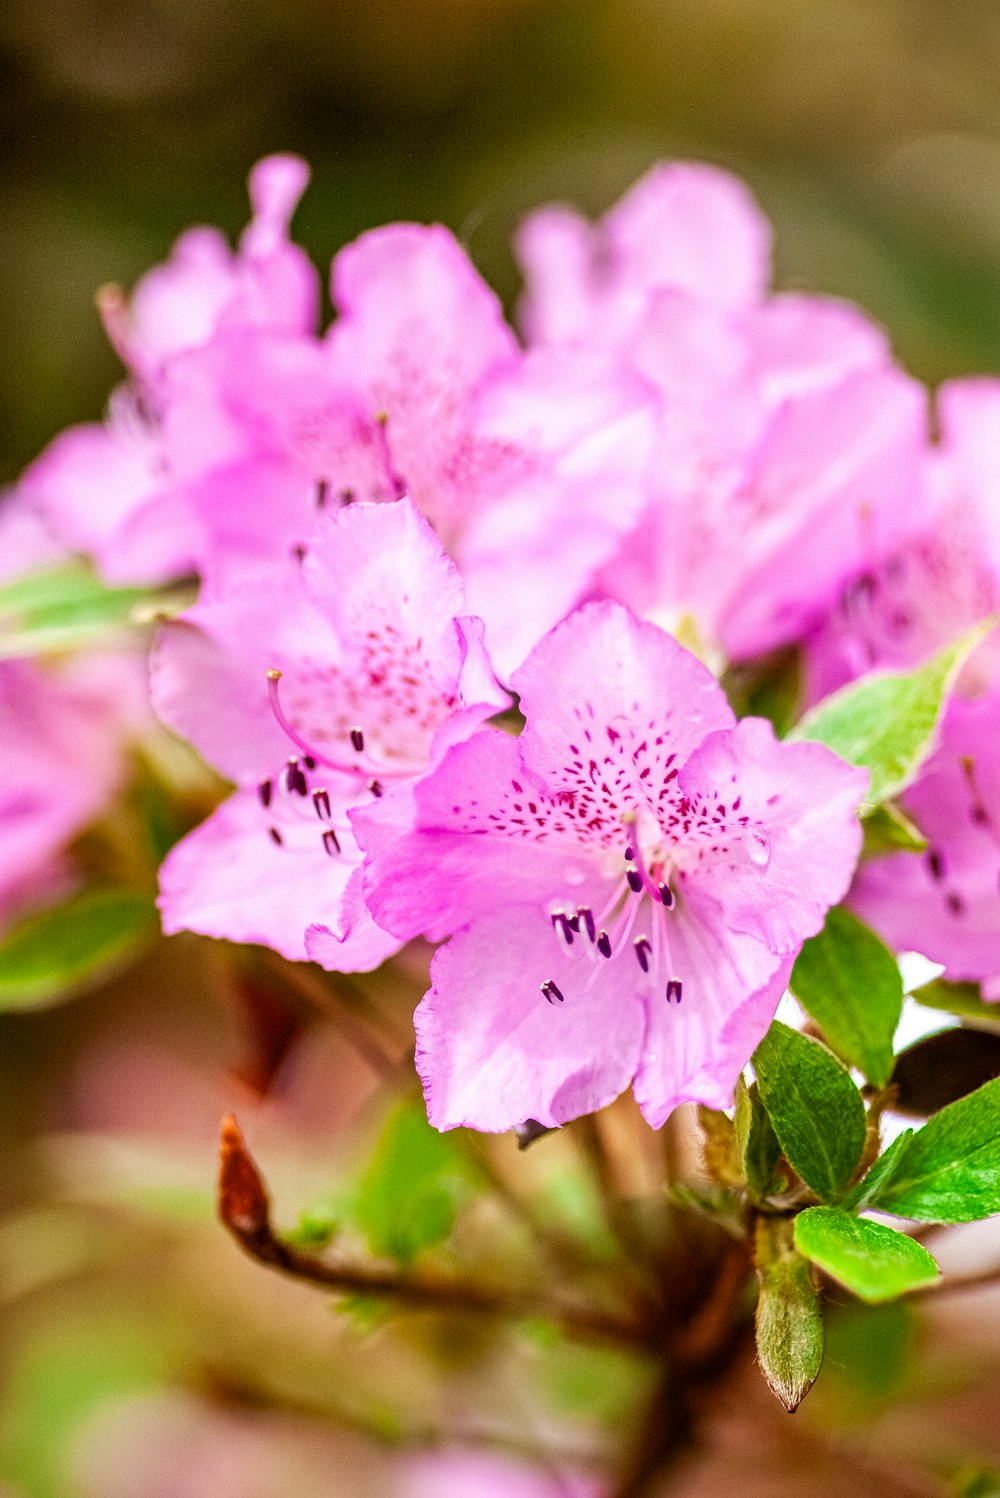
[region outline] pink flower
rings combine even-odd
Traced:
[[[409,500],[379,506],[357,505],[325,518],[301,559],[288,559],[270,575],[208,596],[162,633],[153,660],[153,702],[165,721],[191,740],[238,788],[213,816],[172,850],[161,870],[160,904],[166,932],[188,929],[233,940],[266,943],[292,958],[305,958],[305,926],[323,922],[313,937],[313,956],[345,971],[375,967],[400,944],[372,921],[361,900],[358,851],[348,822],[347,811],[422,773],[430,760],[508,703],[491,676],[479,621],[462,615],[462,581]]]
[[[0,661],[0,925],[5,924],[23,906],[47,894],[51,899],[53,883],[64,847],[101,812],[124,772],[122,726],[109,680],[73,663],[62,670],[44,667],[34,661]]]
[[[849,584],[829,620],[808,645],[811,695],[823,695],[871,668],[907,669],[946,645],[1000,606],[1000,508],[996,498],[1000,471],[1000,381],[979,379],[953,382],[938,392],[941,445],[927,456],[927,480],[933,504],[932,524]],[[1000,688],[996,631],[975,652],[947,709],[938,748],[900,802],[929,840],[926,853],[883,856],[863,866],[852,893],[852,904],[897,950],[915,950],[944,965],[946,976],[958,980],[983,980],[1000,995],[1000,828],[993,810],[1000,797]]]
[[[418,1062],[435,1126],[506,1130],[530,1118],[551,1126],[607,1104],[631,1082],[646,1118],[656,1127],[685,1099],[725,1106],[739,1072],[772,1017],[795,954],[847,888],[861,842],[855,811],[867,779],[818,744],[778,745],[768,723],[750,718],[737,725],[713,675],[665,633],[606,602],[577,611],[540,644],[512,679],[528,724],[520,739],[490,729],[453,748],[426,780],[351,817],[369,859],[366,898],[377,921],[403,938],[422,932],[434,940],[456,933],[434,959],[431,990],[417,1010]]]
[[[1000,691],[974,701],[953,700],[945,718],[937,751],[925,766],[917,783],[905,792],[901,803],[929,841],[926,853],[902,853],[876,859],[861,867],[850,901],[896,950],[915,950],[943,966],[948,979],[987,982],[987,997],[1000,998],[1000,822],[996,810],[1000,803]]]
[[[668,286],[730,311],[752,307],[762,299],[770,276],[770,227],[740,180],[712,166],[686,163],[661,163],[635,184],[599,225],[592,225],[569,207],[549,207],[533,213],[518,231],[517,248],[528,286],[521,319],[532,342],[580,341],[617,346],[629,338],[645,318],[650,294]]]
[[[596,589],[671,627],[689,615],[707,646],[746,659],[798,638],[832,603],[844,581],[914,527],[925,419],[923,391],[892,366],[885,337],[848,304],[796,295],[767,298],[768,230],[744,187],[714,169],[677,165],[656,167],[595,229],[561,210],[547,210],[527,222],[520,241],[528,276],[527,326],[543,342],[613,349],[662,394],[662,405],[647,508]]]
[[[108,334],[136,381],[113,395],[106,423],[75,426],[59,435],[21,478],[21,493],[45,518],[66,547],[91,554],[110,582],[160,582],[206,566],[213,553],[214,515],[200,510],[197,493],[188,493],[192,456],[180,454],[163,429],[180,389],[186,391],[185,356],[240,334],[303,336],[313,329],[318,315],[318,277],[304,253],[286,239],[291,215],[308,179],[308,168],[295,157],[273,156],[259,162],[249,177],[254,216],[235,256],[217,230],[191,229],[177,242],[169,262],[149,272],[137,286],[129,306],[113,288],[103,294],[102,306]],[[220,506],[232,495],[218,495]]]
[[[249,176],[249,192],[253,215],[235,255],[219,230],[203,227],[189,229],[177,240],[167,263],[148,272],[138,284],[127,305],[117,288],[106,288],[101,297],[101,308],[109,338],[129,369],[151,391],[167,363],[180,353],[208,344],[218,333],[251,328],[293,334],[313,332],[319,312],[319,279],[306,254],[287,239],[291,218],[310,177],[307,163],[292,155],[273,155],[258,162]]]

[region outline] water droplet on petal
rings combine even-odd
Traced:
[[[743,834],[743,839],[749,859],[757,867],[763,869],[767,867],[770,861],[771,853],[771,845],[768,833],[761,827],[752,825],[745,828]]]

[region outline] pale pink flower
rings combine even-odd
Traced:
[[[816,744],[780,745],[764,720],[735,720],[713,675],[668,635],[612,603],[580,609],[540,644],[512,679],[528,724],[520,739],[489,729],[451,750],[427,779],[351,817],[368,859],[366,892],[375,920],[400,936],[453,937],[434,958],[431,990],[417,1010],[418,1059],[432,1124],[504,1131],[530,1118],[549,1126],[602,1107],[631,1083],[644,1113],[655,1127],[683,1100],[728,1105],[736,1078],[772,1017],[797,950],[847,888],[861,842],[855,811],[867,777]]]
[[[204,599],[162,632],[152,660],[153,697],[157,712],[239,788],[219,809],[173,850],[162,867],[160,903],[165,931],[188,929],[231,940],[264,943],[293,958],[305,958],[304,931],[310,922],[323,923],[313,954],[344,971],[375,967],[400,944],[372,921],[361,899],[358,850],[346,815],[351,807],[378,798],[387,787],[419,776],[445,748],[506,705],[486,659],[480,621],[464,616],[461,579],[410,501],[376,506],[357,504],[325,518],[301,558],[288,559],[267,578],[234,585]]]
[[[527,327],[545,345],[614,349],[662,395],[647,509],[595,589],[674,629],[688,615],[708,649],[742,660],[797,639],[833,602],[844,580],[915,526],[925,417],[924,392],[893,367],[885,337],[848,304],[794,295],[767,297],[768,247],[767,227],[743,186],[715,169],[682,165],[655,167],[596,228],[561,210],[546,210],[527,222],[519,242],[528,278]]]
[[[807,645],[811,696],[823,695],[872,668],[907,669],[948,644],[1000,606],[1000,381],[980,379],[955,381],[938,392],[941,444],[927,455],[927,481],[933,504],[932,524],[889,555],[880,566],[866,570],[847,587],[827,623]],[[1000,798],[1000,686],[996,630],[975,651],[947,708],[937,749],[900,802],[929,840],[925,854],[903,853],[875,859],[861,869],[851,896],[856,909],[898,950],[915,950],[942,964],[949,979],[982,980],[1000,997],[1000,822],[994,812]]]

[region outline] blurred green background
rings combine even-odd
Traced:
[[[0,221],[0,481],[8,481],[67,422],[96,417],[120,372],[99,325],[93,292],[108,280],[131,284],[190,223],[217,223],[235,235],[246,220],[245,174],[258,156],[280,148],[302,152],[315,174],[293,229],[320,265],[363,228],[399,217],[447,222],[511,305],[518,291],[509,235],[527,208],[560,197],[599,212],[659,156],[719,161],[744,175],[775,223],[778,283],[852,296],[888,327],[903,363],[927,380],[1000,367],[1000,9],[994,0],[388,0],[4,0],[0,12],[3,215]],[[240,1263],[212,1219],[210,1195],[216,1123],[225,1107],[251,1105],[232,1081],[248,1067],[246,1012],[211,943],[159,942],[140,967],[65,1007],[0,1021],[0,1332],[0,1498],[130,1498],[134,1495],[386,1494],[384,1478],[362,1479],[350,1431],[382,1430],[400,1390],[424,1397],[419,1364],[385,1343],[364,1346],[364,1398],[341,1410],[343,1370],[355,1373],[356,1344],[336,1347],[324,1306]],[[878,1491],[875,1455],[919,1450],[946,1473],[969,1461],[1000,1462],[995,1415],[997,1301],[934,1328],[936,1356],[914,1359],[906,1330],[866,1321],[861,1373],[888,1380],[879,1396],[845,1383],[846,1353],[791,1440],[754,1380],[738,1388],[718,1471],[690,1492],[855,1494],[862,1479]],[[371,1080],[343,1042],[309,1025],[278,1091],[254,1116],[255,1137],[282,1186],[278,1206],[288,1221],[330,1175],[344,1127],[373,1104]],[[564,1396],[576,1429],[592,1420],[595,1394],[633,1398],[620,1376],[566,1362]],[[862,1468],[821,1472],[809,1430],[871,1422]],[[128,1453],[161,1448],[190,1456],[189,1486],[136,1486]],[[274,1445],[267,1474],[254,1450],[226,1486],[212,1453],[265,1432]],[[487,1384],[492,1407],[514,1406],[521,1366]],[[897,1379],[906,1408],[878,1424]],[[554,1359],[529,1351],[550,1381]],[[622,1417],[617,1406],[600,1413],[610,1431]],[[330,1466],[356,1474],[329,1486]],[[788,1489],[774,1479],[779,1449]]]
[[[7,284],[0,308],[0,464],[9,479],[63,423],[97,414],[117,371],[93,312],[93,290],[110,279],[131,283],[191,221],[217,222],[235,232],[245,219],[244,178],[253,160],[270,149],[295,149],[312,161],[315,182],[296,220],[296,233],[324,266],[339,245],[368,225],[400,217],[443,220],[460,232],[480,267],[510,296],[517,285],[506,241],[524,208],[558,195],[600,209],[657,156],[680,154],[720,161],[744,173],[776,223],[779,281],[856,296],[890,327],[903,361],[926,378],[1000,365],[1000,92],[1000,7],[987,0],[628,0],[211,0],[6,0],[0,20],[6,207],[0,232]]]

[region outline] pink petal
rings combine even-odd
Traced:
[[[868,783],[868,772],[849,766],[822,745],[779,743],[766,720],[747,718],[728,731],[711,735],[694,753],[679,774],[679,787],[690,800],[696,861],[681,866],[682,901],[689,902],[707,924],[718,923],[730,931],[746,933],[779,955],[797,951],[804,939],[821,929],[827,910],[840,901],[848,889],[861,848],[862,834],[857,812]]]
[[[629,335],[643,315],[649,295],[659,289],[676,288],[730,309],[751,306],[764,294],[770,271],[770,230],[746,188],[735,178],[711,166],[674,163],[658,165],[631,189],[598,227],[590,229],[566,210],[547,209],[527,220],[520,230],[517,249],[529,283],[524,323],[535,341],[575,339],[613,346]]]
[[[321,825],[308,808],[300,818],[281,813],[280,807],[264,812],[253,791],[238,791],[171,851],[161,868],[159,905],[166,934],[187,930],[218,938],[267,945],[292,960],[306,960],[305,930],[312,922],[337,921],[340,902],[358,858],[341,807],[335,809],[342,855],[330,858],[323,849]],[[383,933],[360,927],[339,948],[337,966],[344,971],[365,970],[376,966],[399,945]],[[277,826],[283,843],[278,847],[268,834],[269,825]]]
[[[493,1133],[510,1129],[530,1118],[550,1127],[605,1106],[626,1088],[636,1068],[645,1025],[643,1002],[637,992],[625,991],[607,963],[586,969],[595,978],[588,988],[580,979],[580,965],[556,950],[548,920],[537,909],[516,906],[465,929],[435,956],[431,971],[433,987],[416,1011],[417,1066],[424,1083],[430,1122],[441,1130],[462,1125]],[[539,987],[546,979],[556,980],[567,997],[563,1005],[548,1003]]]
[[[914,950],[943,965],[950,979],[978,981],[1000,973],[1000,826],[995,809],[1000,803],[1000,697],[996,692],[974,703],[953,699],[943,725],[940,746],[917,783],[904,794],[904,805],[929,841],[926,854],[899,854],[873,860],[860,870],[852,895],[852,905],[896,950]]]
[[[512,679],[528,724],[520,740],[524,763],[550,786],[594,800],[594,814],[620,829],[623,806],[646,803],[654,807],[682,764],[709,733],[732,725],[733,714],[713,674],[669,635],[614,603],[597,603],[580,609],[546,637]]]
[[[674,1108],[689,1101],[715,1108],[730,1107],[737,1079],[772,1020],[787,983],[792,964],[790,959],[781,960],[754,939],[726,931],[720,923],[713,926],[680,913],[671,926],[671,952],[674,968],[684,987],[680,1003],[652,1000],[648,1006],[648,1024],[633,1090],[645,1117],[652,1127],[660,1128]]]
[[[282,683],[286,711],[303,731],[329,734],[325,672],[334,672],[342,650],[327,621],[313,608],[292,575],[250,581],[195,605],[185,616],[161,628],[151,656],[151,692],[156,713],[191,743],[228,778],[245,783],[273,773],[295,749],[275,720],[269,704],[266,672],[273,668],[287,673]],[[269,622],[266,631],[260,628],[262,617]]]
[[[486,729],[448,751],[434,773],[353,813],[351,818],[360,846],[366,850],[366,900],[377,922],[403,938],[424,934],[437,941],[479,916],[512,903],[584,898],[598,876],[594,866],[594,850],[586,845],[582,829],[567,820],[559,803],[547,800],[523,765],[516,740],[502,731]]]

